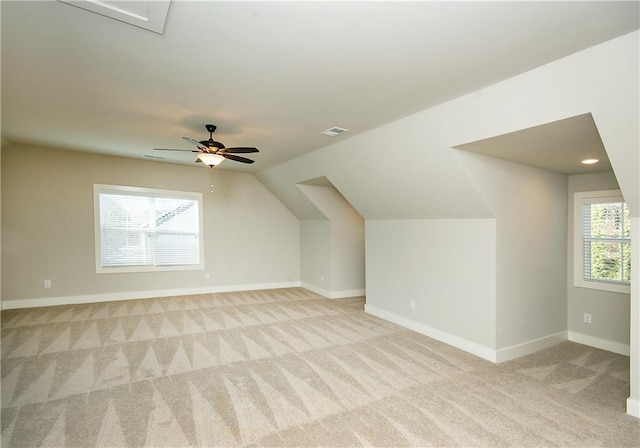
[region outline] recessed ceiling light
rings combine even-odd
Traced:
[[[348,130],[343,128],[337,127],[333,127],[331,128],[326,130],[320,133],[322,134],[330,136],[336,136],[344,133],[348,131]]]
[[[580,162],[585,165],[590,165],[595,164],[599,162],[599,159],[585,159]]]

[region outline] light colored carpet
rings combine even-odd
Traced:
[[[2,446],[132,446],[306,446],[432,446],[615,447],[640,445],[640,421],[623,413],[629,386],[629,358],[568,342],[514,361],[496,365],[363,313],[364,298],[328,300],[300,288],[288,289],[180,297],[6,311],[2,311]]]

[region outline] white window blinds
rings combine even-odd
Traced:
[[[629,285],[631,273],[631,248],[629,211],[625,202],[619,197],[599,197],[595,198],[583,198],[582,203],[582,220],[583,280],[591,281]]]
[[[166,270],[172,268],[199,268],[201,263],[202,249],[200,232],[201,224],[201,195],[197,193],[178,192],[127,187],[95,185],[95,193],[97,230],[96,228],[97,268],[98,272],[108,272],[150,270]]]

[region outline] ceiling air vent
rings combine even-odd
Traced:
[[[336,136],[344,133],[348,131],[348,130],[343,128],[337,127],[333,127],[331,128],[326,130],[320,133],[322,134],[330,136]]]

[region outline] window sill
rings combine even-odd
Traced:
[[[96,272],[98,274],[125,273],[163,272],[172,271],[204,270],[204,265],[202,264],[186,265],[153,266],[131,266],[109,267],[96,266]]]
[[[624,294],[630,294],[630,286],[626,285],[614,284],[603,282],[591,281],[577,280],[574,282],[574,286],[583,288],[599,290],[612,292]]]

